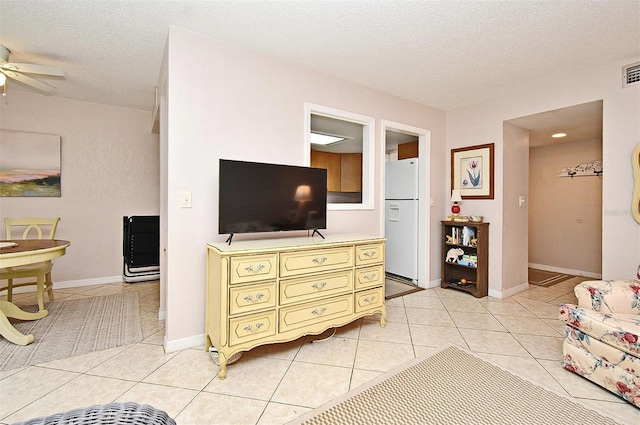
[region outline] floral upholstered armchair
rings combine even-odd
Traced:
[[[564,304],[560,306],[560,320],[566,321],[562,364],[564,368],[588,379],[614,393],[637,407],[640,407],[640,281],[632,280],[616,280],[612,281],[585,281],[575,287],[574,292],[578,300],[578,305]]]

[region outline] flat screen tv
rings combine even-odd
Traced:
[[[233,234],[245,233],[270,232],[302,230],[326,229],[327,194],[327,169],[219,159],[219,234],[230,234],[229,244]]]

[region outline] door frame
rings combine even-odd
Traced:
[[[416,127],[388,120],[381,120],[380,133],[382,137],[383,152],[386,152],[386,130],[418,136],[419,175],[418,230],[418,286],[425,289],[431,287],[429,277],[431,252],[429,248],[430,234],[430,192],[431,182],[429,169],[430,161],[431,134],[430,130]],[[384,183],[385,179],[385,155],[381,155],[379,166],[382,171],[382,195],[378,207],[382,210],[380,225],[382,235],[385,231],[385,216],[386,212],[384,195],[385,191]],[[436,281],[435,287],[440,283]]]

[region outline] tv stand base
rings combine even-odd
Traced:
[[[385,238],[360,235],[329,235],[323,240],[307,237],[249,241],[237,241],[231,246],[221,243],[207,244],[207,262],[205,350],[213,346],[218,353],[219,370],[218,379],[225,379],[228,365],[236,354],[262,345],[292,341],[306,335],[319,335],[329,329],[343,326],[363,317],[378,314],[381,328],[386,325],[386,312],[384,294],[385,270]]]

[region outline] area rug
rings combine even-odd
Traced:
[[[132,292],[84,299],[64,301],[55,301],[47,305],[48,316],[35,321],[16,321],[11,319],[15,327],[23,334],[33,334],[35,338],[34,342],[26,346],[15,345],[0,337],[0,371],[9,370],[43,363],[138,342],[142,340],[142,333],[139,310],[138,296],[137,292]],[[37,306],[32,306],[23,309],[32,312],[37,311]]]
[[[428,424],[558,424],[563,423],[586,424],[617,424],[614,420],[579,404],[566,397],[545,389],[487,362],[457,347],[450,345],[431,352],[426,356],[407,363],[294,420],[291,424],[319,425]]]
[[[576,276],[572,275],[530,268],[528,270],[528,283],[539,286],[548,287],[564,281]]]
[[[415,292],[423,290],[424,289],[415,285],[403,282],[402,280],[387,275],[385,281],[385,299],[387,300],[409,294]]]

